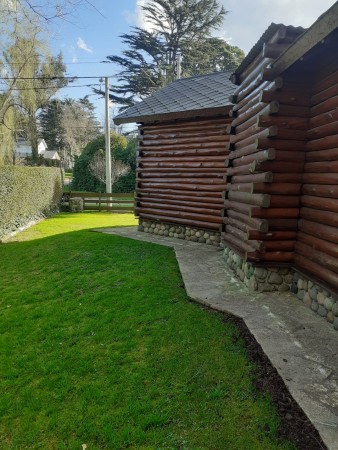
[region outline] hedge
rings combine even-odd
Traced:
[[[4,166],[0,166],[0,239],[21,227],[26,226],[30,221],[45,217],[59,210],[62,194],[62,178],[60,168],[32,167]]]

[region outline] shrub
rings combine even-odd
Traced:
[[[105,184],[98,180],[92,173],[89,166],[92,159],[97,151],[105,147],[105,140],[104,136],[100,136],[89,143],[75,162],[73,173],[72,185],[71,186],[72,190],[77,190],[91,192],[105,192]],[[129,141],[123,136],[112,133],[111,138],[111,152],[113,157],[117,160],[123,161],[129,165],[131,169],[127,174],[119,178],[112,188],[112,192],[132,192],[135,188],[136,164],[136,144],[137,140],[135,139]]]
[[[0,166],[0,238],[5,236],[21,227],[26,226],[30,221],[50,215],[59,210],[62,194],[62,178],[60,169],[55,168],[4,166]]]

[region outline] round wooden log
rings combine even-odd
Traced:
[[[325,101],[330,98],[332,98],[338,95],[338,83],[331,86],[324,90],[319,92],[311,97],[311,105],[314,106],[319,104]]]
[[[338,95],[331,97],[315,106],[311,107],[310,114],[311,117],[313,117],[321,114],[336,108],[338,107]]]
[[[237,175],[232,177],[232,183],[235,184],[256,182],[259,183],[268,183],[272,182],[274,176],[272,172],[266,172],[264,173],[253,174],[247,175]]]
[[[321,162],[314,162],[306,163],[304,166],[304,171],[307,173],[338,173],[338,161],[325,161]]]
[[[303,175],[303,180],[304,184],[325,184],[329,185],[334,184],[338,184],[338,174],[334,173],[334,174],[329,173],[329,174],[306,173],[305,173]]]
[[[220,148],[213,147],[211,148],[206,148],[188,149],[182,150],[152,151],[148,151],[142,150],[140,157],[141,156],[145,158],[150,157],[168,157],[172,156],[177,157],[183,156],[182,157],[190,155],[191,156],[222,156],[220,155],[226,156],[228,152],[227,152],[225,148],[220,147]]]
[[[303,181],[303,174],[301,173],[274,173],[273,176],[273,183],[279,184],[280,183],[302,183]]]
[[[304,164],[301,162],[290,162],[280,161],[282,162],[276,161],[269,161],[265,162],[257,163],[255,170],[268,171],[275,173],[273,174],[283,173],[288,175],[294,173],[302,173]]]
[[[231,201],[243,203],[247,203],[249,205],[254,205],[266,208],[270,206],[270,196],[267,194],[256,194],[245,192],[228,191],[228,199]]]
[[[338,199],[338,185],[322,185],[310,184],[306,184],[305,186],[304,184],[302,191],[304,195],[315,196],[321,197],[334,198]]]
[[[338,289],[338,278],[336,273],[329,270],[301,255],[294,253],[294,261],[298,267],[304,269],[311,274],[312,274],[317,278],[327,283],[335,289]]]
[[[267,232],[268,230],[268,224],[267,220],[261,219],[251,218],[247,215],[235,210],[229,209],[228,208],[227,213],[228,218],[234,219],[240,221],[250,227],[254,230],[260,231],[263,232]]]
[[[274,262],[292,262],[294,253],[293,252],[281,251],[270,252],[266,251],[263,255],[262,253],[261,261]]]
[[[245,139],[237,141],[236,145],[235,143],[235,148],[238,149],[245,147],[255,142],[260,139],[267,139],[271,137],[277,136],[278,132],[278,128],[276,127],[268,127],[254,134],[253,134]]]
[[[296,130],[308,130],[308,119],[300,117],[296,117],[269,115],[259,115],[257,118],[257,127],[277,126],[279,128],[291,129]]]
[[[323,91],[333,85],[337,84],[338,82],[338,70],[337,70],[325,77],[320,79],[311,86],[311,90],[314,95],[318,93]]]
[[[260,252],[264,252],[265,248],[264,242],[258,241],[253,241],[247,242],[246,237],[246,233],[239,229],[230,225],[226,225],[226,234],[231,235],[236,238],[241,240],[242,242],[246,243],[251,247],[259,251]]]
[[[199,144],[201,143],[201,140],[205,140],[206,136],[204,133],[204,136],[196,137],[179,138],[175,139],[170,139],[166,138],[161,140],[144,140],[140,142],[141,148],[145,147],[160,146],[171,146],[196,143]],[[215,136],[208,136],[208,142],[217,143],[222,143],[228,141],[229,139],[228,135]]]
[[[173,171],[167,170],[162,171],[158,170],[157,172],[151,171],[151,172],[143,170],[137,173],[140,180],[144,179],[145,180],[152,180],[156,178],[160,178],[159,182],[163,182],[160,180],[169,180],[173,178],[181,178],[183,182],[188,182],[196,178],[204,178],[211,179],[218,178],[222,181],[225,173],[218,170],[211,171],[206,172],[202,169],[203,170],[193,169],[180,169],[182,170],[175,169],[171,170]]]
[[[300,92],[288,90],[283,90],[275,92],[268,91],[264,90],[261,92],[260,99],[261,102],[265,102],[267,103],[273,101],[277,101],[283,104],[289,105],[306,106],[310,106],[311,103],[309,94],[305,92]]]
[[[182,151],[186,150],[195,151],[199,149],[224,149],[226,144],[227,140],[222,141],[224,142],[207,142],[209,141],[187,144],[175,144],[168,146],[158,145],[160,146],[146,146],[144,145],[140,147],[140,152],[143,154],[149,155],[155,152],[160,152],[164,155],[167,154],[171,154],[172,151]]]
[[[255,153],[232,160],[232,166],[235,167],[242,166],[251,163],[255,161],[260,162],[265,161],[274,160],[276,155],[276,151],[273,149],[266,149],[268,150],[259,151]]]
[[[157,209],[153,208],[134,208],[140,214],[151,214],[159,216],[172,217],[188,220],[204,221],[206,223],[214,223],[219,224],[223,222],[223,218],[221,217],[204,214],[200,214],[187,212],[176,210],[172,210],[169,215],[166,210]]]
[[[293,152],[281,150],[276,150],[275,152],[275,156],[274,161],[278,161],[299,162],[304,163],[306,158],[306,156],[305,152]]]
[[[247,146],[237,150],[233,150],[228,153],[226,160],[228,160],[233,159],[248,155],[252,154],[257,152],[256,145],[254,142],[253,144],[247,145]]]
[[[180,203],[174,204],[169,204],[168,202],[162,203],[148,201],[144,200],[138,202],[138,211],[159,211],[159,210],[163,211],[167,211],[168,215],[171,210],[176,214],[178,212],[183,213],[187,212],[188,213],[194,213],[202,215],[215,216],[219,218],[220,216],[220,210],[215,210],[211,208],[199,206],[191,206],[181,205]]]
[[[279,115],[283,116],[298,117],[306,118],[311,116],[310,108],[306,106],[299,106],[287,105],[279,104],[279,108],[278,111]]]
[[[326,124],[310,129],[307,133],[308,139],[317,139],[322,138],[326,136],[336,135],[337,134],[338,126],[338,121],[333,121],[335,122],[327,123]]]
[[[304,243],[318,251],[336,257],[334,258],[338,258],[338,246],[334,245],[333,246],[331,242],[321,239],[317,238],[308,234],[304,233],[301,230],[297,235],[297,240]]]
[[[173,224],[180,224],[187,225],[192,227],[208,229],[217,230],[219,229],[219,225],[214,223],[210,223],[202,220],[196,220],[184,219],[176,217],[169,216],[165,216],[140,212],[139,217],[145,219],[149,219],[166,223]]]
[[[233,226],[234,227],[247,233],[252,230],[251,229],[250,226],[242,221],[226,216],[228,217],[224,217],[224,224]],[[248,239],[246,235],[246,240]],[[263,234],[265,233],[260,233]]]
[[[306,149],[309,151],[315,151],[328,150],[337,147],[338,143],[338,138],[337,134],[332,136],[328,136],[318,139],[312,140],[307,142]]]
[[[333,256],[326,253],[321,252],[317,250],[312,246],[306,244],[302,242],[296,242],[295,249],[296,253],[314,262],[315,262],[323,267],[336,273],[338,273],[338,259]]]
[[[201,164],[200,167],[212,167],[213,164],[221,164],[221,166],[224,166],[224,160],[225,156],[221,155],[215,156],[215,155],[207,158],[204,156],[195,156],[192,158],[191,156],[171,157],[146,157],[138,159],[138,164],[142,165],[142,167],[164,167],[175,166],[175,164],[179,164],[179,165],[184,167],[185,163],[191,164]]]
[[[225,198],[224,203],[224,209],[229,210],[231,210],[239,212],[250,217],[254,217],[251,215],[251,211],[253,207],[251,205],[234,201],[226,200]]]
[[[257,167],[257,164],[254,160],[254,162],[244,165],[237,167],[228,167],[227,171],[227,175],[229,176],[233,175],[244,174],[254,173],[255,172]]]
[[[306,140],[292,140],[290,143],[290,140],[275,139],[267,138],[258,138],[256,141],[256,148],[261,150],[271,148],[275,148],[276,150],[293,151],[306,151]]]
[[[243,252],[254,252],[255,250],[252,246],[240,239],[230,234],[226,233],[225,232],[222,236],[225,242],[231,244],[229,245],[233,245],[238,248]]]
[[[297,208],[270,208],[266,209],[257,207],[252,207],[250,213],[250,217],[259,218],[268,218],[289,219],[298,218],[299,214],[299,209]]]
[[[337,214],[333,212],[303,207],[300,210],[300,216],[301,218],[320,223],[325,224],[329,226],[338,226],[338,219]]]
[[[223,203],[210,202],[209,199],[203,199],[203,202],[200,197],[199,199],[195,198],[188,197],[188,201],[181,198],[183,197],[176,198],[172,197],[171,199],[167,199],[148,196],[140,195],[136,197],[135,201],[140,202],[146,202],[157,203],[165,205],[193,206],[197,206],[199,207],[217,211],[220,215],[220,212],[223,207]]]
[[[293,241],[295,240],[297,236],[297,232],[295,231],[270,231],[265,233],[254,230],[248,230],[247,233],[247,239],[250,240],[256,240],[273,241],[277,242],[284,241]]]
[[[176,182],[177,183],[172,183],[166,182],[162,183],[154,182],[147,182],[143,181],[139,184],[139,188],[143,189],[154,188],[160,191],[163,189],[168,189],[172,190],[173,188],[181,190],[192,191],[213,191],[222,192],[227,184],[212,185],[208,184],[184,184]]]
[[[298,219],[275,219],[269,218],[268,222],[269,230],[270,231],[296,231],[298,228]]]
[[[308,151],[306,154],[306,158],[307,162],[314,162],[319,161],[317,162],[330,161],[336,161],[338,158],[338,148],[333,148],[333,149],[317,151]]]
[[[173,187],[172,185],[176,183],[185,184],[189,184],[188,185],[197,183],[201,185],[219,185],[223,186],[225,184],[221,174],[219,178],[214,177],[214,178],[209,177],[207,178],[193,178],[195,179],[189,178],[169,178],[165,177],[161,178],[148,178],[144,180],[138,180],[145,183],[149,183],[154,182],[159,184],[160,185],[163,183],[168,184],[170,183],[172,188]]]
[[[234,128],[236,133],[240,133],[246,130],[251,127],[251,126],[256,124],[257,120],[256,119],[257,116],[255,115],[251,117],[251,118],[244,122],[233,127]]]
[[[290,195],[300,195],[302,188],[302,184],[298,183],[252,183],[252,192],[259,193],[273,194],[289,196]]]
[[[263,55],[261,55],[265,58],[270,58],[275,59],[285,50],[289,47],[289,44],[271,43],[264,43],[263,46],[263,51],[262,49]]]
[[[282,195],[271,195],[270,198],[270,207],[273,208],[298,208],[300,205],[300,196]]]
[[[215,161],[208,161],[200,162],[190,159],[189,162],[180,161],[174,162],[153,162],[149,163],[148,161],[140,162],[139,165],[143,170],[151,171],[160,170],[164,170],[163,171],[172,169],[174,170],[178,169],[197,170],[205,170],[203,171],[215,169],[221,171],[218,169],[224,169],[224,157],[222,160],[214,162]]]
[[[338,213],[338,200],[336,199],[328,198],[303,195],[301,198],[302,204],[304,207],[317,209],[327,211],[334,212]]]
[[[338,120],[338,108],[335,109],[330,111],[328,111],[314,117],[309,118],[309,129],[315,128],[320,126],[325,125],[331,122],[334,122]]]
[[[200,129],[206,127],[213,128],[211,127],[218,128],[223,122],[223,124],[230,121],[225,113],[223,116],[219,117],[207,118],[203,120],[196,120],[195,118],[189,121],[179,121],[175,122],[171,121],[166,124],[162,122],[154,124],[147,124],[140,127],[140,131],[142,131],[145,133],[153,133],[158,134],[158,132],[174,132],[182,130],[193,130]]]
[[[290,129],[282,128],[278,128],[278,132],[276,134],[277,137],[282,140],[289,140],[293,141],[306,140],[307,138],[307,131],[303,130]],[[292,141],[290,144],[292,145]]]
[[[265,243],[265,251],[268,252],[293,252],[295,248],[295,240],[276,241],[272,241],[268,240],[270,241],[264,241]]]
[[[182,131],[174,133],[150,134],[144,134],[140,136],[139,141],[142,142],[151,141],[174,140],[186,139],[195,138],[193,139],[200,138],[204,139],[207,135],[211,140],[214,137],[220,137],[228,134],[227,131],[227,127],[223,127],[219,129],[215,129],[211,131],[206,130],[190,131],[184,132]]]
[[[230,143],[232,144],[236,144],[236,143],[245,139],[252,136],[252,135],[262,131],[262,128],[258,127],[256,123],[254,123],[254,124],[247,128],[243,131],[242,132],[238,131],[235,127],[231,127],[231,131],[232,131],[230,138]]]
[[[259,112],[263,113],[261,114],[268,113],[269,109],[264,103],[259,103],[249,109],[244,113],[239,115],[233,120],[232,125],[234,127],[236,127],[241,124],[247,121],[254,116],[256,116]]]
[[[226,192],[231,191],[244,192],[248,192],[253,193],[253,183],[236,184],[232,184],[228,183],[226,186],[225,190]]]
[[[301,219],[299,222],[299,227],[300,231],[305,232],[303,233],[309,234],[323,240],[335,243],[336,245],[338,242],[338,231],[337,227],[333,226],[323,225],[325,224],[309,221],[310,220]]]
[[[208,202],[212,202],[216,203],[221,202],[223,205],[223,199],[220,191],[216,192],[212,191],[191,191],[187,190],[185,185],[185,190],[171,189],[167,189],[164,191],[160,191],[156,188],[138,189],[137,194],[146,195],[155,195],[159,198],[179,198],[183,196],[187,196],[187,197],[196,199],[197,202],[200,199],[206,198]]]

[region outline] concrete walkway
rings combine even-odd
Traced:
[[[94,230],[124,237],[158,244],[174,248],[179,266],[188,296],[193,300],[222,312],[228,312],[242,318],[284,381],[290,392],[319,432],[324,442],[330,450],[338,450],[338,332],[334,330],[319,316],[311,311],[292,294],[284,293],[250,293],[245,286],[233,276],[232,272],[226,267],[220,249],[206,245],[139,232],[136,227]]]

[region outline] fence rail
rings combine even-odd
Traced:
[[[82,198],[83,200],[84,210],[97,211],[104,211],[119,212],[123,211],[132,212],[134,211],[134,193],[103,193],[70,191],[68,192],[64,192],[62,202],[64,207],[69,207],[69,200],[72,198]]]

